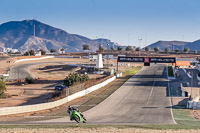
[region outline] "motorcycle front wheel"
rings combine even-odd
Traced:
[[[77,123],[80,123],[80,119],[78,115],[75,115],[74,118]]]

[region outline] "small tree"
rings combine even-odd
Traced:
[[[141,49],[142,48],[138,47],[137,46],[136,51],[141,51]]]
[[[156,53],[160,52],[160,48],[159,47],[155,47],[154,50]]]
[[[117,49],[119,51],[123,50],[122,49],[122,46],[118,46]]]
[[[114,51],[115,50],[113,46],[111,47],[111,51]]]
[[[65,50],[63,49],[65,48],[61,48],[60,50],[62,53],[63,54]]]
[[[46,51],[45,51],[41,49],[40,48],[41,54],[42,55],[46,55]]]
[[[151,48],[149,47],[145,47],[145,50],[148,54],[150,52]]]
[[[176,48],[175,53],[178,54],[179,50],[177,49]]]
[[[29,54],[29,52],[25,52],[24,55],[24,56],[28,56]]]
[[[6,90],[6,86],[4,81],[1,79],[0,80],[0,95],[3,95]]]
[[[64,80],[64,82],[63,80],[64,85],[69,86],[71,86],[77,83],[85,82],[85,81],[89,80],[89,78],[87,74],[83,74],[83,75],[76,73],[70,73]]]
[[[33,78],[29,76],[30,77],[26,77],[25,80],[28,84],[32,84],[33,82]]]
[[[56,49],[52,49],[51,48],[50,53],[52,53],[56,52]]]
[[[99,47],[99,51],[104,51],[104,49],[100,44]]]
[[[132,46],[127,46],[126,49],[126,51],[132,51],[133,50]]]
[[[187,53],[191,50],[189,48],[184,48],[184,53]]]
[[[83,50],[87,51],[91,49],[90,48],[89,45],[85,44],[84,46],[83,44]]]
[[[35,55],[35,51],[34,50],[30,50],[29,53],[29,55]]]
[[[165,51],[168,55],[170,51],[170,48],[165,48]]]

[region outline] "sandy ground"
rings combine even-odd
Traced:
[[[0,107],[8,107],[22,105],[34,104],[46,102],[51,99],[54,88],[56,84],[61,84],[62,80],[71,72],[74,72],[80,69],[80,67],[71,67],[66,65],[69,64],[90,64],[88,63],[95,65],[95,62],[89,61],[88,59],[84,59],[74,58],[76,59],[68,58],[50,58],[52,59],[47,59],[33,62],[48,62],[47,64],[37,65],[33,66],[31,69],[31,74],[35,76],[37,79],[34,84],[25,84],[22,86],[18,86],[16,83],[12,82],[8,82],[6,86],[7,88],[6,94],[10,96],[9,97],[5,99],[0,99]],[[4,64],[8,64],[6,65],[0,65],[0,73],[6,73],[9,67],[21,64],[31,63],[33,61],[27,61],[18,63],[14,63],[15,60],[26,58],[37,58],[35,57],[12,57],[14,58],[9,58],[5,60],[0,61],[0,63]],[[90,79],[102,77],[104,75],[98,75],[93,74],[89,75]],[[53,66],[51,65],[58,66],[62,66],[60,67],[51,68],[45,69],[41,69],[47,66]],[[114,60],[114,61],[110,60],[110,64],[111,63],[117,62]],[[60,63],[53,63],[55,62],[62,62]]]
[[[200,133],[200,130],[158,130],[148,129],[130,128],[123,129],[111,128],[67,128],[63,129],[45,128],[38,128],[32,129],[14,128],[9,128],[7,129],[0,129],[0,132],[3,133]]]

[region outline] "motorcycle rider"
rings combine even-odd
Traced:
[[[85,120],[86,120],[82,113],[76,108],[72,107],[73,106],[68,106],[68,112],[69,116],[71,116],[71,114],[72,114],[74,110],[78,112],[83,118]],[[72,121],[74,119],[70,117],[70,119]]]

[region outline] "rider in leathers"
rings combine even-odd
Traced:
[[[68,112],[69,116],[71,116],[71,114],[72,114],[74,110],[78,112],[83,118],[85,120],[86,120],[82,113],[76,108],[72,107],[73,106],[68,106]],[[70,117],[70,119],[72,121],[74,119]]]

